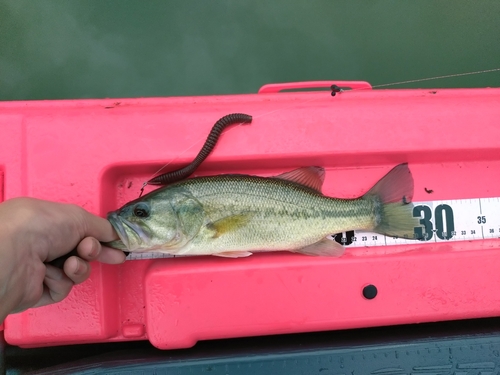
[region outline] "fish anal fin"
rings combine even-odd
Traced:
[[[344,247],[335,241],[324,238],[320,241],[307,246],[297,250],[294,250],[294,252],[306,255],[316,256],[339,257],[343,255],[345,251]]]
[[[277,178],[290,181],[306,186],[315,190],[321,193],[321,191],[325,176],[325,170],[321,167],[311,166],[309,167],[304,167],[300,168],[274,176]]]
[[[228,252],[216,253],[211,255],[221,257],[234,258],[247,257],[252,255],[252,253],[251,252],[243,251],[226,251]]]
[[[231,232],[240,228],[246,225],[250,220],[253,214],[249,213],[245,213],[243,214],[239,214],[228,216],[213,222],[206,224],[207,228],[213,232],[213,238],[217,238],[226,233]]]

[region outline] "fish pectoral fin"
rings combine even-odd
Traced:
[[[294,251],[294,252],[306,255],[315,256],[320,256],[339,257],[343,255],[345,251],[344,247],[335,241],[331,240],[325,238],[320,241]]]
[[[212,255],[221,257],[234,258],[247,257],[253,254],[251,252],[243,251],[227,251],[229,252],[225,252],[213,254]]]
[[[281,179],[290,181],[306,186],[315,190],[321,193],[322,187],[324,181],[325,175],[325,171],[323,167],[310,166],[296,169],[276,176],[274,177]]]
[[[224,234],[235,230],[244,226],[249,222],[253,215],[250,213],[246,213],[244,214],[240,214],[228,216],[213,222],[206,224],[206,228],[213,232],[212,238],[217,238]]]

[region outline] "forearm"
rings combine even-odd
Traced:
[[[0,229],[0,323],[4,320],[6,316],[14,310],[18,303],[19,297],[16,292],[17,291],[12,290],[12,285],[17,282],[11,272],[13,259],[11,259],[10,252],[6,244],[9,242],[4,233]]]
[[[16,236],[18,232],[16,222],[11,214],[11,220],[8,220],[5,209],[5,202],[0,205],[0,223],[3,223],[0,227],[0,323],[4,320],[7,315],[15,311],[18,307],[23,298],[22,291],[23,286],[30,282],[26,280],[28,271],[29,270],[26,266],[25,256],[17,246]]]
[[[0,295],[0,324],[4,321],[8,314],[10,314],[14,309],[16,305],[16,302],[8,292],[9,291],[6,291],[4,293],[3,289]]]
[[[12,234],[11,221],[9,220],[5,211],[5,202],[0,205],[0,231],[0,322],[2,322],[5,318],[15,307],[15,298],[10,291],[11,285],[14,280],[12,280],[12,270],[14,263],[14,256],[12,249]]]

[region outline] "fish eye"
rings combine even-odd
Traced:
[[[150,213],[149,206],[146,204],[142,202],[136,205],[133,210],[134,216],[141,218],[145,218],[149,217]]]

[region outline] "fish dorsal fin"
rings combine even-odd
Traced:
[[[325,176],[325,172],[324,168],[315,166],[308,167],[304,167],[300,168],[275,176],[277,178],[290,181],[306,186],[315,190],[321,193],[321,191]]]

